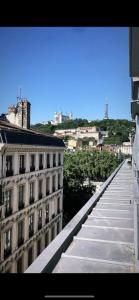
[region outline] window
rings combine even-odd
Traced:
[[[25,173],[25,159],[24,161],[25,157],[24,155],[20,155],[19,168],[19,173],[21,174]]]
[[[48,231],[45,235],[45,247],[47,247],[49,243],[49,233]]]
[[[47,157],[47,168],[50,168],[50,154],[48,152]]]
[[[7,230],[4,234],[4,258],[6,258],[11,254],[12,246],[12,229]]]
[[[10,155],[11,156],[6,156],[6,176],[12,176],[13,175],[12,164],[12,156]]]
[[[60,167],[61,163],[61,154],[59,152],[58,157],[58,164]]]
[[[31,158],[30,167],[30,171],[34,171],[35,169],[35,155],[33,154],[31,154]]]
[[[62,188],[61,187],[61,174],[58,174],[58,189]]]
[[[39,209],[38,214],[38,229],[39,231],[42,227],[42,209]]]
[[[30,185],[30,204],[34,203],[34,182],[31,182]]]
[[[28,266],[30,266],[32,264],[33,260],[33,247],[30,247],[28,251]]]
[[[46,179],[46,195],[49,195],[50,193],[50,178],[48,176]]]
[[[4,197],[3,196],[2,185],[0,185],[0,206],[3,205],[3,199]]]
[[[56,217],[55,216],[55,200],[53,200],[55,199],[51,200],[51,208],[52,218]]]
[[[40,154],[39,157],[39,168],[40,170],[43,169],[43,154]]]
[[[53,167],[57,166],[56,165],[56,154],[53,154]]]
[[[51,229],[51,240],[53,240],[55,236],[55,225],[53,225]]]
[[[57,234],[59,234],[60,230],[60,221],[58,221],[57,224]]]
[[[43,180],[39,180],[39,199],[42,199],[42,188]]]
[[[41,252],[41,239],[39,239],[37,243],[37,257]]]
[[[11,215],[12,213],[12,205],[11,207],[12,199],[12,190],[9,190],[5,191],[4,197],[5,195],[4,199],[5,197],[5,217],[7,217]]]
[[[24,242],[24,221],[23,220],[19,222],[18,225],[18,247],[20,247]]]
[[[60,197],[58,197],[57,202],[57,214],[61,213],[60,212]]]
[[[22,186],[19,186],[19,199],[18,206],[19,210],[24,208],[24,187],[25,189],[24,185],[20,185]]]
[[[17,273],[22,273],[23,271],[23,256],[21,256],[17,261]]]
[[[29,216],[29,238],[33,236],[34,232],[34,227],[33,229],[34,225],[34,215],[33,214]]]
[[[55,182],[55,175],[53,175],[52,178],[52,191],[55,192],[56,191]]]
[[[50,204],[46,205],[46,223],[50,222],[49,221],[49,205]]]

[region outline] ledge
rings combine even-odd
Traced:
[[[122,162],[118,167],[105,182],[101,187],[98,192],[95,193],[81,209],[64,228],[56,237],[38,257],[29,267],[24,273],[51,273],[58,262],[60,258],[62,253],[66,250],[72,241],[74,236],[75,235],[76,235],[87,218],[88,214],[89,214],[96,203],[100,198],[103,193],[117,173],[123,164],[125,162]]]

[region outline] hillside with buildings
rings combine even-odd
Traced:
[[[132,134],[134,133],[135,123],[131,121],[124,119],[108,119],[89,121],[86,119],[75,119],[73,120],[67,120],[63,122],[56,125],[48,124],[44,125],[40,123],[31,126],[32,129],[41,132],[51,133],[60,138],[62,138],[66,145],[67,149],[72,150],[90,149],[89,150],[96,148],[101,147],[101,150],[105,150],[110,152],[121,153],[128,155],[132,153],[131,148],[131,142]]]

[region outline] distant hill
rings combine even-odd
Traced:
[[[75,120],[64,121],[66,122],[57,125],[57,126],[49,124],[44,125],[40,123],[31,126],[32,129],[35,130],[42,132],[49,133],[54,133],[56,129],[70,129],[80,127],[89,126],[87,127],[93,126],[97,126],[98,128],[99,126],[102,131],[108,131],[108,137],[104,139],[104,143],[107,144],[122,144],[120,143],[129,141],[129,134],[131,133],[132,129],[135,125],[134,123],[128,120],[124,119],[110,119],[96,120],[89,122],[85,119],[73,119]]]

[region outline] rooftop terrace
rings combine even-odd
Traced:
[[[26,271],[25,273],[52,273],[112,273],[126,273],[135,272],[134,226],[134,222],[132,188],[132,171],[131,166],[126,159],[117,169],[116,169],[103,185],[97,193],[95,193],[87,203],[65,227],[55,239],[40,255]]]

